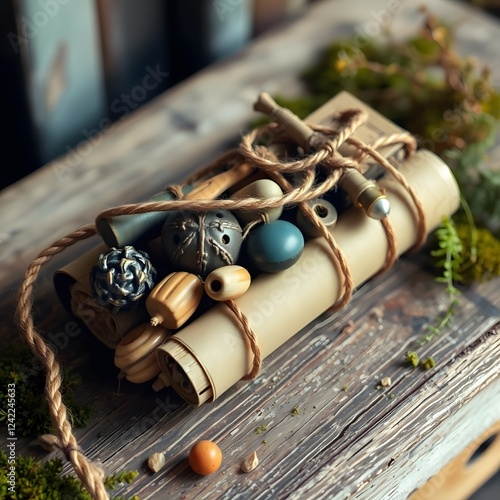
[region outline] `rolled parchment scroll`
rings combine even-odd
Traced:
[[[273,274],[263,274],[254,279],[248,291],[235,302],[248,318],[256,335],[263,359],[336,303],[343,291],[343,276],[328,245],[321,237],[308,242],[299,260],[289,269]],[[157,358],[164,375],[176,391],[190,404],[199,405],[217,398],[251,371],[253,355],[238,321],[224,304],[218,304],[178,332],[157,350]],[[350,267],[354,284],[357,288],[382,269],[385,263],[388,246],[385,232],[381,223],[368,217],[360,208],[352,207],[341,215],[332,232]],[[399,170],[414,190],[425,211],[427,233],[437,227],[445,216],[450,216],[458,209],[460,196],[457,184],[448,166],[430,151],[420,150],[411,158],[402,164]],[[417,215],[410,196],[396,180],[386,176],[378,182],[387,195],[392,207],[390,218],[395,232],[397,252],[400,256],[417,242]]]

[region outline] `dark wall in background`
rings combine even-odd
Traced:
[[[4,127],[0,140],[3,168],[0,172],[0,190],[54,159],[77,148],[93,133],[126,116],[153,98],[216,60],[233,55],[244,47],[250,39],[265,30],[301,13],[309,0],[51,0],[0,0],[0,106]]]
[[[0,108],[3,124],[0,142],[2,165],[0,172],[0,190],[58,156],[66,154],[88,138],[92,131],[101,130],[111,122],[123,118],[164,91],[179,83],[214,61],[237,53],[254,37],[266,30],[301,14],[310,0],[12,0],[0,0]],[[456,0],[478,5],[497,16],[500,12],[500,0]]]

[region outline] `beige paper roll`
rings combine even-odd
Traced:
[[[100,341],[107,346],[114,349],[125,335],[136,326],[149,321],[149,316],[144,306],[133,311],[121,312],[116,315],[95,301],[92,295],[89,278],[91,267],[97,263],[99,255],[109,250],[105,244],[101,244],[54,273],[54,286],[61,302],[68,312],[79,318]]]
[[[263,274],[255,279],[247,292],[235,301],[248,318],[257,337],[263,359],[304,327],[335,304],[341,296],[343,279],[329,247],[322,238],[309,240],[298,263],[287,270],[273,274]],[[252,355],[238,321],[223,303],[214,307],[174,335],[156,351],[160,367],[175,390],[190,404],[196,405],[215,400],[251,371]],[[383,268],[388,247],[386,235],[381,223],[367,217],[362,210],[353,207],[341,215],[332,233],[347,259],[355,286],[359,286]],[[449,168],[442,160],[427,150],[422,150],[401,166],[400,170],[414,190],[423,204],[428,232],[438,226],[444,217],[453,214],[459,207],[459,189]],[[417,232],[416,212],[410,197],[403,187],[392,178],[387,177],[379,181],[379,186],[384,188],[392,206],[390,218],[397,238],[397,251],[400,255],[415,245]]]

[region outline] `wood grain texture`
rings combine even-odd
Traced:
[[[79,443],[91,459],[101,461],[107,473],[134,468],[141,473],[131,486],[121,488],[120,494],[137,494],[141,499],[182,498],[406,498],[500,416],[499,343],[500,299],[497,280],[462,289],[461,306],[451,329],[421,349],[415,343],[443,305],[443,293],[427,264],[424,253],[402,257],[390,271],[362,285],[344,311],[319,317],[266,359],[257,380],[239,382],[218,401],[193,409],[168,388],[157,393],[147,384],[135,385],[122,380],[119,387],[112,351],[83,329],[73,337],[58,335],[73,322],[56,299],[51,280],[53,271],[96,243],[94,239],[57,256],[37,282],[35,319],[47,338],[58,344],[60,361],[83,375],[84,384],[77,393],[78,401],[91,403],[96,410],[88,428],[75,430]],[[62,157],[0,194],[1,302],[0,348],[5,350],[17,336],[14,315],[16,289],[31,258],[57,238],[93,220],[101,209],[150,196],[164,185],[180,180],[231,146],[253,117],[252,103],[260,91],[298,90],[297,74],[325,44],[373,21],[373,13],[385,8],[385,1],[373,2],[373,12],[363,11],[355,1],[317,1],[304,17],[257,40],[238,57],[212,67],[161,96],[111,127],[79,161]],[[500,57],[491,44],[500,34],[498,25],[454,2],[438,1],[431,8],[461,22],[459,47],[491,62]],[[224,453],[223,467],[214,475],[203,477],[193,474],[186,461],[189,448],[198,439],[215,439]],[[421,356],[433,355],[437,367],[427,372],[404,364],[404,352],[415,347]],[[147,457],[158,450],[166,452],[166,465],[154,476],[147,468]],[[415,23],[418,2],[408,2],[401,16],[405,35]],[[242,459],[256,450],[261,464],[246,475],[239,470]],[[33,437],[19,440],[17,451],[44,456]],[[376,390],[382,376],[393,379],[390,388]]]

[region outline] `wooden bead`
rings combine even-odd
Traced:
[[[278,184],[270,179],[260,179],[251,183],[232,194],[231,199],[256,198],[267,199],[281,197],[283,194],[282,190]],[[238,219],[245,224],[261,218],[262,214],[266,214],[268,222],[276,220],[281,216],[283,208],[281,206],[276,208],[256,209],[250,211],[246,210],[241,210],[235,211]]]
[[[190,318],[197,308],[204,293],[204,286],[200,278],[194,274],[183,271],[178,271],[168,275],[151,291],[146,300],[146,308],[151,317],[151,324],[155,326],[159,324],[169,329],[176,329],[180,327]]]
[[[248,257],[252,264],[260,271],[272,273],[281,271],[290,267],[297,261],[302,253],[304,246],[304,238],[300,230],[293,224],[287,221],[281,219],[267,224],[262,224],[251,230],[246,240],[246,248]]]
[[[244,267],[237,265],[224,266],[213,271],[208,275],[205,281],[205,290],[208,296],[217,301],[223,301],[237,298],[244,294],[248,289],[251,283],[251,277],[249,273]]]
[[[331,203],[324,199],[320,198],[314,198],[306,202],[325,226],[331,228],[336,224],[338,216],[336,208]],[[296,220],[297,225],[302,232],[307,236],[315,238],[321,236],[321,232],[305,213],[299,209],[297,213]]]
[[[114,360],[116,366],[124,373],[127,380],[136,383],[142,383],[152,379],[160,373],[160,368],[156,358],[156,348],[163,343],[168,337],[170,333],[166,328],[145,323],[131,330],[120,342],[116,348]]]

